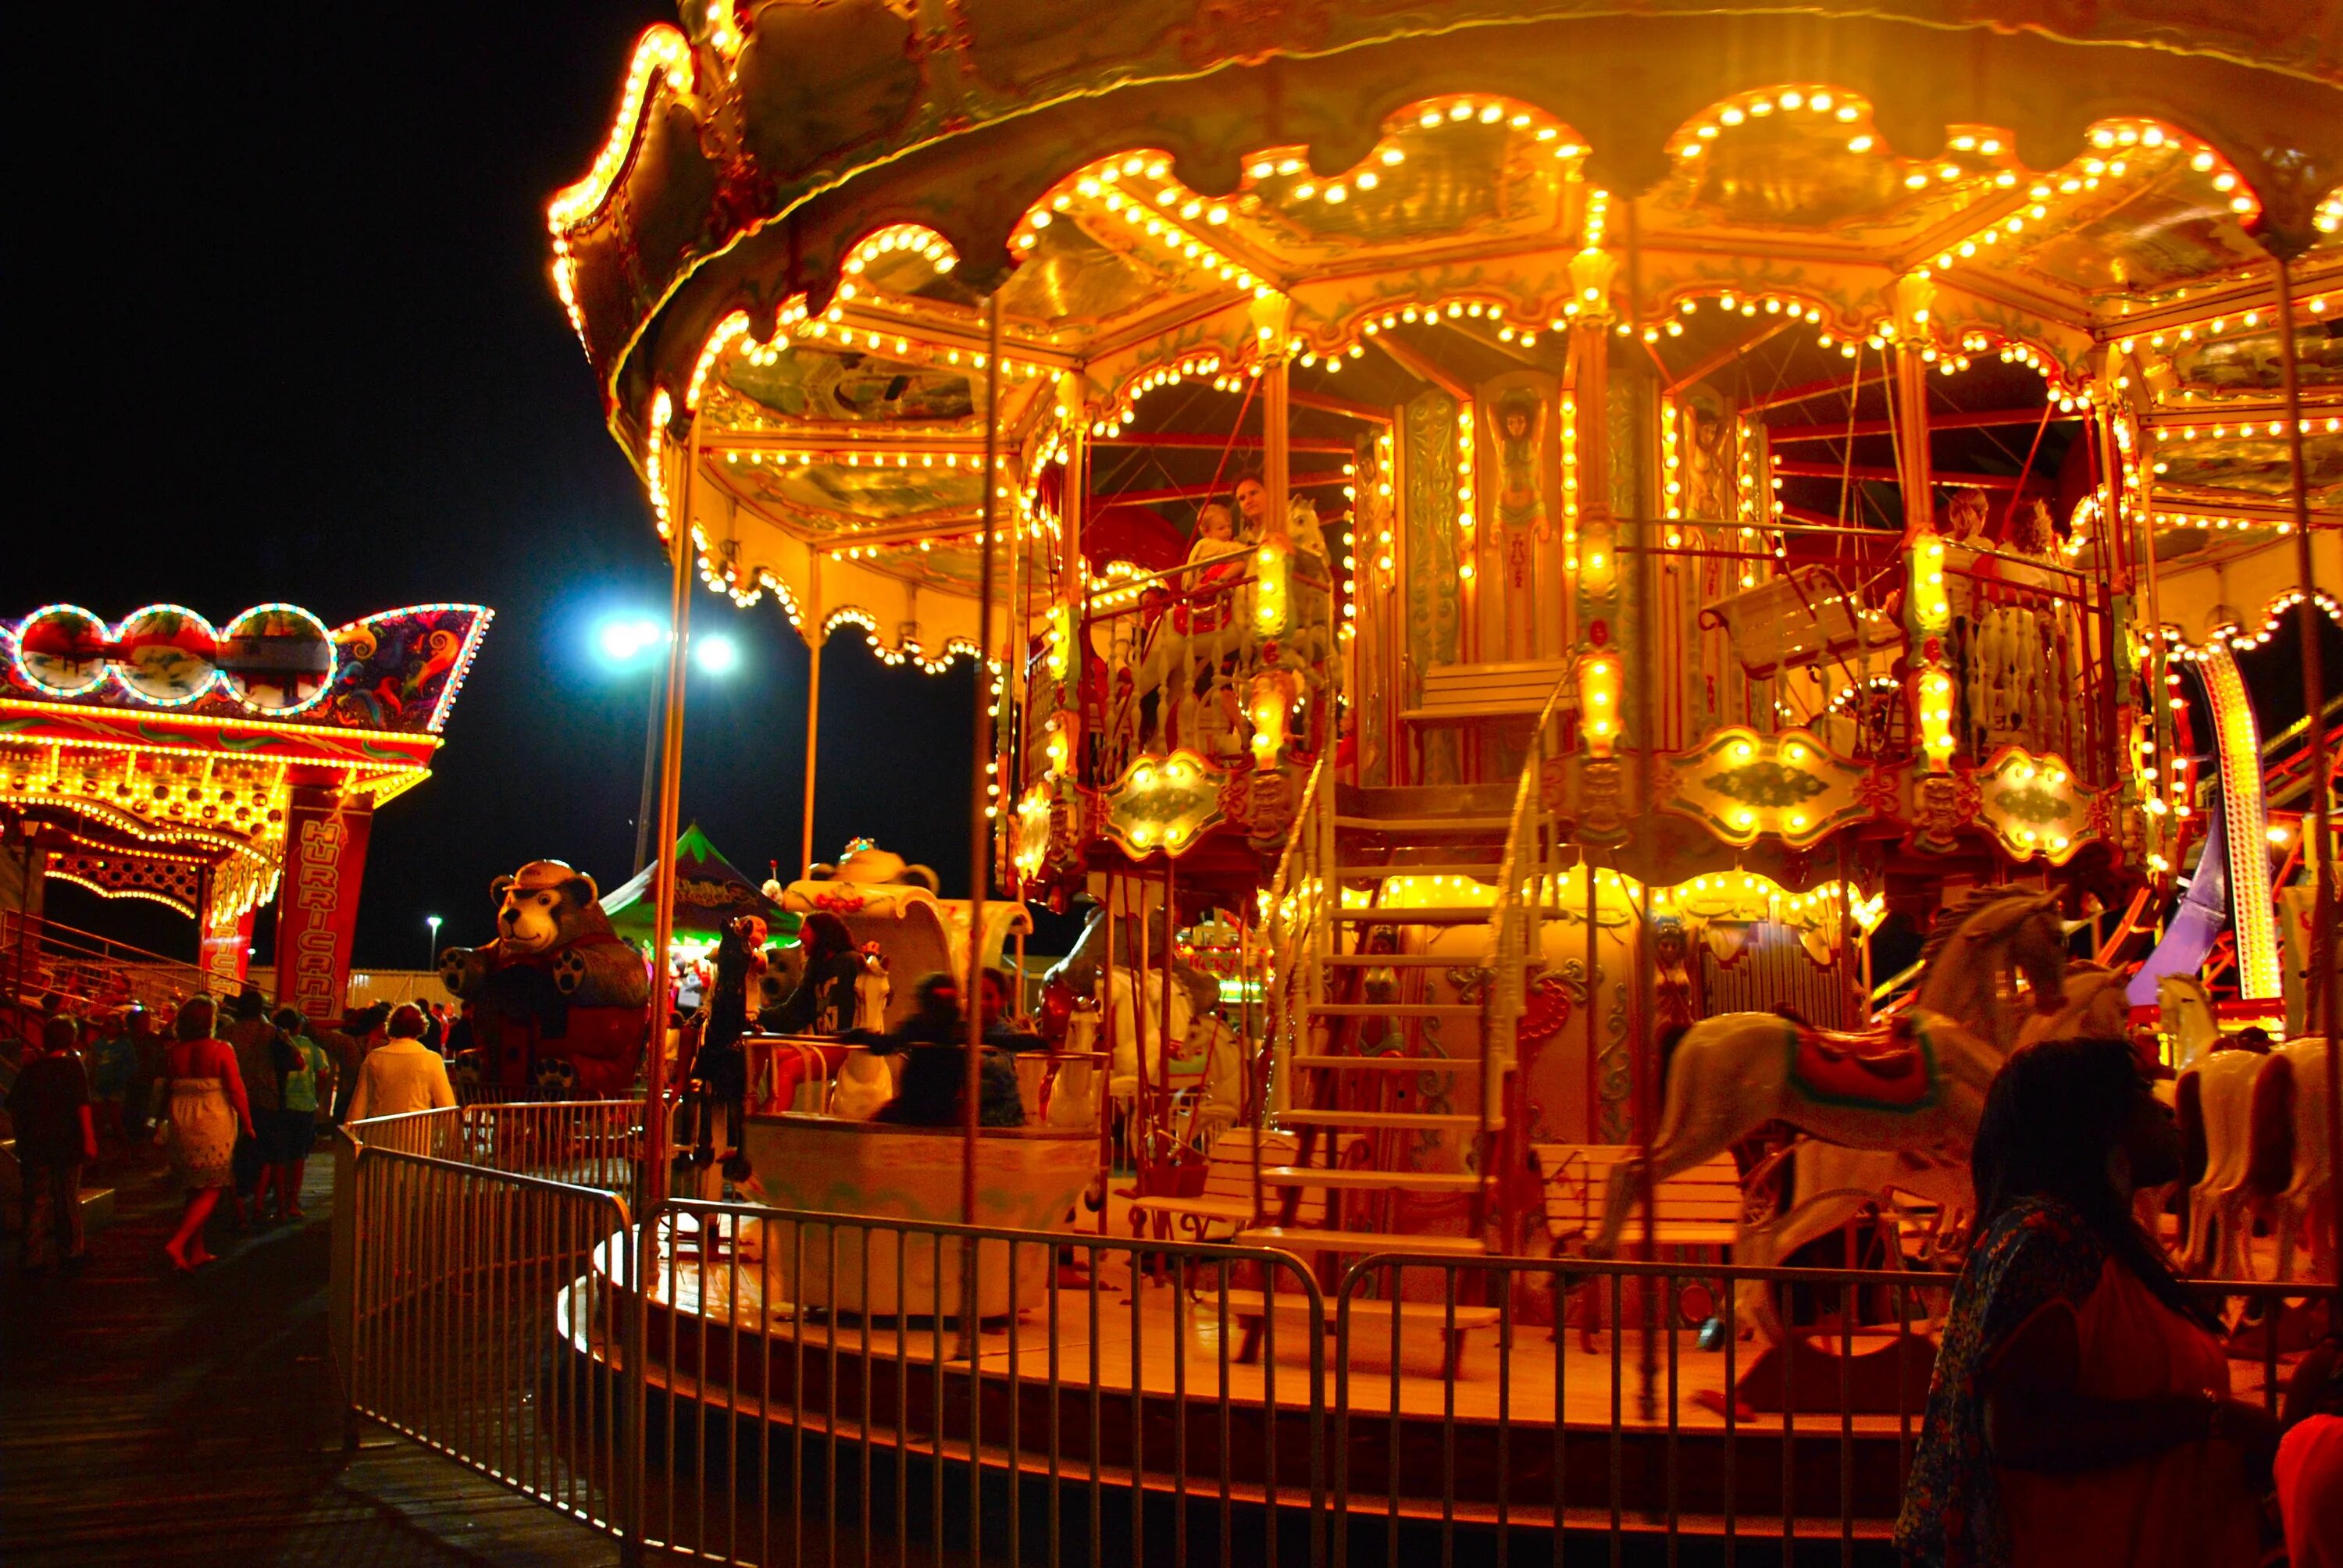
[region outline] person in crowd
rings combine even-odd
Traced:
[[[174,1020],[174,1041],[165,1051],[170,1097],[165,1127],[176,1171],[187,1196],[180,1221],[164,1249],[174,1267],[184,1272],[213,1261],[202,1231],[223,1191],[232,1189],[234,1151],[240,1139],[252,1137],[251,1111],[234,1047],[214,1036],[216,1006],[209,997],[197,996],[183,1003]]]
[[[442,1054],[445,1059],[452,1060],[475,1048],[476,1042],[471,1015],[472,1002],[466,1000],[459,1004],[452,1018],[447,1020],[442,1045]]]
[[[874,1119],[908,1125],[947,1126],[961,1124],[968,1026],[960,1004],[960,987],[950,974],[935,973],[924,977],[916,988],[917,1010],[900,1028],[883,1034],[864,1030],[850,1031],[846,1038],[865,1044],[876,1055],[907,1054],[907,1060],[895,1099]],[[988,1013],[987,1061],[980,1064],[979,1125],[1000,1127],[1022,1126],[1025,1119],[1012,1067],[995,1053],[1042,1048],[1039,1038],[1015,1033],[997,1020],[1007,989],[1002,985]]]
[[[163,1073],[163,1056],[166,1042],[156,1031],[154,1016],[142,1006],[132,1004],[124,1013],[123,1032],[130,1046],[132,1074],[125,1097],[126,1136],[136,1140],[147,1136],[160,1115],[158,1098]]]
[[[799,930],[806,958],[802,978],[776,1017],[771,1033],[837,1035],[854,1026],[857,1014],[856,985],[864,971],[863,960],[842,918],[827,910],[808,914]]]
[[[2137,1568],[2251,1568],[2258,1557],[2258,1488],[2276,1445],[2276,1423],[2259,1406],[2229,1397],[2229,1367],[2212,1320],[2132,1214],[2135,1190],[2178,1178],[2183,1145],[2172,1111],[2154,1096],[2127,1041],[2105,1038],[2038,1041],[2013,1052],[1988,1092],[1971,1161],[1978,1206],[1975,1243],[1953,1292],[1896,1540],[1913,1561],[1957,1568],[2007,1568],[2087,1563]]]
[[[321,1109],[327,1111],[329,1123],[339,1126],[346,1113],[348,1101],[355,1088],[357,1068],[361,1053],[358,1041],[349,1030],[355,1016],[345,1016],[342,1028],[322,1027],[314,1021],[307,1032],[311,1040],[324,1050],[332,1063],[332,1096],[329,1101],[321,1098]]]
[[[443,1049],[445,1038],[445,1021],[439,1009],[434,1004],[426,1001],[417,1004],[424,1020],[424,1032],[420,1038],[425,1047],[445,1057],[447,1053]]]
[[[355,1121],[432,1109],[452,1108],[458,1102],[443,1060],[421,1043],[425,1024],[420,1010],[409,1003],[397,1008],[388,1016],[387,1041],[363,1059],[347,1119]]]
[[[15,1132],[15,1153],[19,1169],[22,1265],[27,1273],[45,1272],[54,1261],[70,1271],[86,1264],[86,1251],[79,1192],[84,1166],[96,1158],[98,1148],[89,1075],[72,1048],[73,1025],[67,1018],[51,1017],[44,1022],[39,1040],[26,1044],[5,1103]]]
[[[129,1129],[129,1094],[139,1068],[136,1043],[129,1032],[126,1013],[116,1015],[109,1027],[96,1031],[86,1060],[95,1119],[99,1130],[100,1141],[126,1141]]]
[[[246,988],[234,999],[226,1039],[235,1051],[250,1112],[245,1136],[236,1151],[232,1205],[234,1222],[239,1230],[247,1224],[247,1203],[252,1220],[260,1218],[260,1194],[274,1189],[277,1165],[261,1141],[260,1131],[273,1128],[275,1115],[282,1110],[277,1031],[268,1019],[266,1000],[257,990]]]
[[[2343,1342],[2332,1332],[2305,1356],[2293,1373],[2283,1413],[2286,1429],[2274,1462],[2274,1481],[2290,1568],[2343,1568]]]
[[[279,1010],[273,1020],[282,1044],[281,1111],[277,1115],[274,1135],[265,1129],[262,1141],[273,1157],[277,1174],[275,1194],[277,1217],[290,1221],[307,1217],[299,1202],[307,1159],[313,1149],[321,1102],[330,1104],[331,1062],[326,1051],[307,1033],[307,1020],[297,1010],[288,1006]]]
[[[739,1149],[744,1135],[748,1081],[746,1054],[739,1041],[748,1030],[750,988],[762,969],[767,927],[762,919],[744,915],[729,922],[717,948],[708,1000],[706,1023],[689,1074],[697,1101],[697,1130],[690,1160],[702,1168],[715,1161],[714,1126],[719,1108],[724,1111],[727,1141],[724,1159],[726,1174],[738,1181],[749,1174]]]

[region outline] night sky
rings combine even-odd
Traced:
[[[611,612],[664,610],[666,574],[639,486],[605,431],[592,376],[548,286],[545,201],[584,170],[607,131],[633,38],[673,10],[650,0],[501,0],[461,6],[143,8],[93,29],[85,8],[30,7],[12,18],[24,83],[7,95],[19,216],[9,254],[13,510],[0,548],[0,616],[69,599],[113,619],[156,599],[186,603],[220,624],[253,603],[287,598],[335,625],[397,605],[446,599],[487,602],[498,618],[451,720],[437,774],[378,817],[355,955],[360,967],[413,967],[427,957],[427,913],[445,916],[447,940],[487,938],[489,879],[535,857],[568,859],[611,889],[628,876],[651,678],[602,668],[592,631]],[[965,892],[970,676],[884,668],[849,635],[828,656],[818,846],[828,856],[858,833],[938,869],[948,895]],[[806,651],[769,601],[742,612],[701,591],[695,625],[731,632],[746,655],[737,675],[692,682],[684,811],[752,877],[799,855]],[[149,904],[111,903],[53,883],[53,913],[191,958],[193,925]],[[2290,633],[2243,661],[2268,714],[2299,714],[2300,648]],[[2328,632],[2331,691],[2343,644]]]
[[[409,602],[483,601],[498,617],[452,717],[436,774],[377,817],[354,957],[360,967],[420,967],[427,953],[427,913],[446,917],[445,940],[488,939],[490,878],[539,856],[570,859],[611,890],[629,874],[651,677],[602,669],[591,632],[613,610],[665,611],[666,571],[639,483],[605,430],[593,377],[548,284],[545,202],[586,168],[610,121],[633,38],[674,11],[651,0],[498,0],[497,4],[295,9],[279,5],[142,7],[93,29],[87,11],[35,6],[12,18],[23,84],[7,96],[19,214],[10,251],[13,511],[0,551],[0,616],[68,599],[113,619],[156,599],[187,604],[219,624],[258,601],[290,599],[335,625]],[[850,636],[829,649],[818,844],[829,858],[857,832],[938,869],[948,894],[965,891],[970,677],[884,668]],[[692,681],[683,809],[753,878],[799,855],[806,651],[769,599],[744,612],[699,591],[694,628],[729,630],[746,655],[736,675]],[[53,883],[52,913],[192,958],[194,926],[149,904],[112,904]]]

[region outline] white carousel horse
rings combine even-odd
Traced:
[[[1086,1057],[1073,1057],[1058,1063],[1041,1118],[1044,1126],[1064,1129],[1096,1127],[1098,1121],[1099,1072],[1096,1064]]]
[[[2255,1197],[2247,1182],[2255,1082],[2266,1059],[2259,1053],[2244,1050],[2213,1050],[2181,1073],[2177,1086],[2177,1109],[2184,1128],[2200,1128],[2207,1156],[2206,1171],[2190,1191],[2188,1201],[2188,1241],[2182,1262],[2189,1274],[2240,1277],[2246,1261],[2247,1215]]]
[[[2200,1064],[2202,1059],[2217,1046],[2220,1035],[2217,1016],[2205,984],[2194,974],[2168,973],[2157,980],[2157,994],[2161,1030],[2173,1038],[2177,1071]]]
[[[2307,1224],[2311,1241],[2308,1278],[2327,1282],[2336,1280],[2336,1260],[2330,1248],[2330,1218],[2335,1201],[2333,1151],[2328,1137],[2327,1099],[2333,1056],[2325,1039],[2293,1040],[2262,1057],[2254,1081],[2249,1117],[2251,1145],[2247,1160],[2247,1185],[2266,1204],[2277,1240],[2276,1279],[2293,1279],[2295,1250],[2301,1231]]]
[[[2022,1045],[2043,1040],[2126,1039],[2128,1023],[2127,977],[2099,964],[2078,960],[2070,964],[2062,984],[2063,1003],[2056,1012],[2033,1011],[2021,1024],[2016,1043]]]
[[[2063,995],[2064,935],[2052,895],[1988,888],[1943,913],[1921,953],[1924,974],[1916,1006],[1898,1026],[1905,1037],[1827,1035],[1768,1013],[1728,1013],[1696,1023],[1681,1038],[1669,1066],[1662,1120],[1649,1156],[1649,1178],[1654,1184],[1703,1163],[1772,1121],[1783,1121],[1814,1137],[1846,1147],[1966,1161],[1982,1110],[1986,1090],[2016,1040],[2021,1019],[2006,999],[2014,972],[2025,975],[2037,999]],[[1613,1166],[1597,1248],[1602,1256],[1613,1251],[1647,1170],[1639,1154]]]
[[[875,943],[866,944],[861,956],[861,968],[854,981],[855,1008],[854,1029],[883,1033],[887,1029],[886,1015],[892,995],[892,986],[885,959]]]
[[[1735,1261],[1757,1266],[1773,1265],[1799,1248],[1836,1230],[1864,1207],[1896,1191],[1936,1207],[1938,1244],[1963,1232],[1976,1203],[1966,1160],[1906,1150],[1896,1151],[1842,1147],[1812,1136],[1795,1140],[1790,1200],[1772,1220],[1747,1221],[1735,1240]],[[2035,1011],[2026,1017],[2019,1029],[2019,1044],[2052,1039],[2121,1038],[2127,1022],[2126,977],[2095,963],[2072,963],[2060,989],[2066,1001],[2056,1013]],[[1761,1288],[1743,1292],[1741,1305],[1750,1321],[1770,1333],[1777,1330],[1771,1294]]]
[[[892,1101],[896,1092],[893,1076],[886,1060],[865,1050],[850,1050],[836,1073],[830,1108],[830,1115],[852,1120],[868,1121]]]

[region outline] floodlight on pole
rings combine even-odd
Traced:
[[[436,966],[437,960],[437,936],[443,922],[442,917],[434,914],[425,917],[427,929],[429,947],[427,958],[427,970]]]

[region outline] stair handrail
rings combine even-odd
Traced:
[[[1262,1213],[1262,1136],[1269,1127],[1271,1090],[1287,1080],[1282,1059],[1292,1053],[1298,1031],[1308,1029],[1309,1010],[1323,985],[1323,948],[1332,921],[1327,904],[1333,830],[1333,792],[1329,753],[1322,753],[1306,778],[1284,847],[1261,910],[1266,932],[1263,1033],[1252,1070],[1252,1095],[1255,1132],[1252,1154],[1254,1221],[1259,1224]]]
[[[1519,1022],[1526,1009],[1526,969],[1531,953],[1543,954],[1542,917],[1559,837],[1554,813],[1546,807],[1544,782],[1548,763],[1564,751],[1560,719],[1577,709],[1575,673],[1564,671],[1542,708],[1514,792],[1490,920],[1487,949],[1492,973],[1483,993],[1483,1038],[1479,1150],[1483,1216],[1485,1222],[1488,1193],[1493,1182],[1499,1196],[1503,1251],[1516,1251],[1515,1218],[1504,1196],[1510,1185],[1497,1175],[1503,1165],[1492,1131],[1504,1104],[1507,1085],[1516,1064]]]

